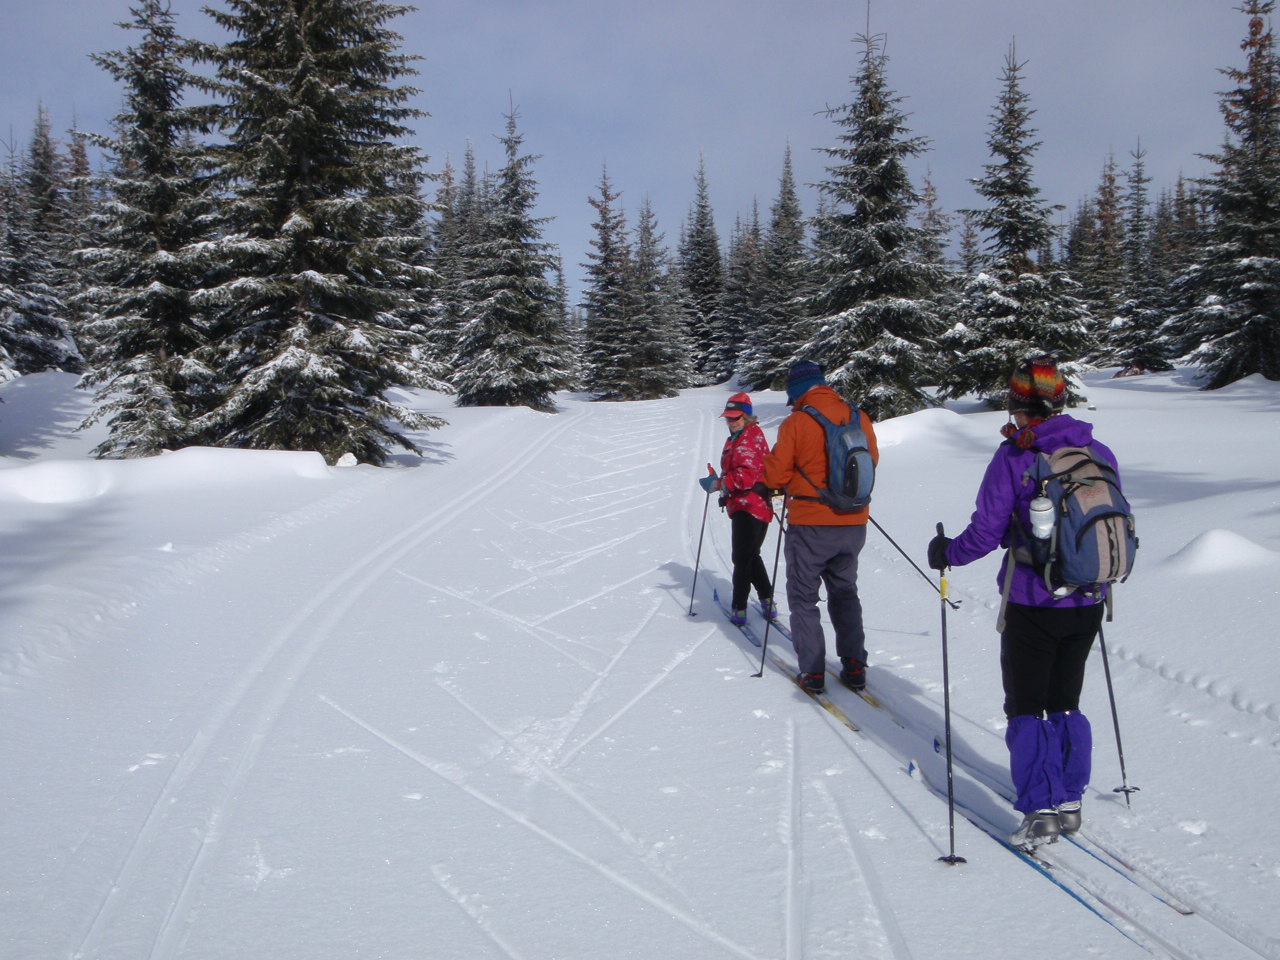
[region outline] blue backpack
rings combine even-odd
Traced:
[[[1036,537],[1020,523],[1023,546],[1015,550],[1015,559],[1031,565],[1043,575],[1047,589],[1062,595],[1080,589],[1098,591],[1101,585],[1122,581],[1130,575],[1138,546],[1133,513],[1119,486],[1117,472],[1107,461],[1094,455],[1091,447],[1062,447],[1050,454],[1039,452],[1023,479],[1035,482],[1036,495],[1046,497],[1053,506],[1053,522],[1048,537]]]
[[[801,475],[818,491],[818,497],[798,497],[797,499],[817,500],[838,512],[854,512],[869,506],[875,476],[875,465],[869,450],[866,434],[861,427],[860,411],[856,405],[850,404],[850,418],[848,423],[836,424],[813,407],[808,405],[798,408],[812,417],[823,427],[827,454],[827,485],[821,488],[797,466]]]

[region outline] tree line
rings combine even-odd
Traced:
[[[880,420],[967,395],[999,402],[1011,367],[1030,350],[1054,352],[1068,371],[1105,365],[1136,373],[1192,364],[1212,389],[1255,373],[1280,380],[1280,63],[1269,23],[1275,0],[1243,0],[1245,66],[1222,71],[1230,87],[1219,95],[1226,133],[1209,175],[1153,192],[1141,147],[1103,163],[1097,189],[1066,217],[1036,187],[1034,110],[1022,86],[1025,64],[1008,52],[988,125],[989,160],[972,180],[980,205],[947,213],[927,177],[918,188],[908,172],[930,145],[909,129],[880,36],[863,36],[848,103],[828,110],[834,129],[814,212],[802,212],[788,149],[771,206],[738,216],[726,243],[718,235],[705,168],[699,165],[690,212],[670,244],[646,200],[631,221],[606,167],[586,203],[594,222],[581,302],[570,304],[559,253],[544,240],[534,168],[513,105],[506,117],[501,167],[481,171],[469,145],[460,166],[434,171],[412,141],[414,60],[390,25],[409,8],[374,0],[225,0],[226,11],[207,10],[231,39],[217,44],[183,38],[164,0],[138,0],[125,27],[137,42],[93,57],[124,93],[109,134],[72,130],[63,148],[41,108],[25,151],[10,143],[0,183],[0,379],[54,368],[80,375],[108,432],[98,456],[141,456],[192,445],[316,450],[380,465],[393,447],[418,451],[410,433],[442,424],[391,399],[394,387],[419,386],[452,394],[459,405],[524,405],[552,411],[556,392],[574,388],[606,401],[663,398],[682,388],[735,381],[747,389],[778,388],[796,358],[822,363],[830,382]],[[90,145],[105,159],[92,169]]]

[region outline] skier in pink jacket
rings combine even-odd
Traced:
[[[731,522],[733,575],[732,579],[731,620],[738,625],[745,624],[747,604],[751,588],[755,586],[765,617],[771,620],[778,616],[772,586],[761,552],[772,515],[771,505],[752,488],[763,479],[763,461],[769,450],[769,445],[754,415],[750,395],[738,392],[729,399],[722,414],[730,432],[722,450],[720,477],[707,478],[709,489],[721,491],[720,503],[727,511]]]

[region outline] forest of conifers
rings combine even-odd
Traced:
[[[595,217],[582,294],[571,304],[559,252],[543,239],[534,156],[526,153],[516,110],[507,115],[501,166],[481,172],[470,148],[459,167],[434,168],[413,142],[413,60],[392,27],[405,9],[379,0],[225,0],[222,44],[185,39],[164,0],[137,0],[120,49],[93,55],[122,93],[111,130],[57,134],[41,106],[26,144],[11,143],[0,179],[0,380],[53,369],[80,374],[108,434],[99,456],[142,456],[193,445],[309,450],[381,464],[394,446],[416,451],[412,432],[442,423],[388,399],[392,387],[422,387],[451,394],[459,405],[523,405],[552,410],[556,391],[577,390],[605,400],[656,399],[690,386],[735,382],[746,390],[779,386],[795,360],[820,362],[832,384],[880,420],[963,396],[1002,397],[1012,365],[1030,353],[1053,353],[1069,373],[1096,366],[1131,374],[1188,366],[1209,390],[1253,374],[1280,380],[1280,64],[1269,22],[1275,0],[1244,0],[1242,64],[1224,68],[1223,137],[1204,178],[1154,186],[1139,148],[1104,163],[1096,190],[1069,212],[1044,200],[1035,178],[1035,108],[1023,88],[1024,64],[1008,55],[987,130],[988,161],[972,183],[981,201],[971,210],[945,211],[928,179],[915,184],[909,171],[928,143],[909,129],[881,37],[863,36],[847,102],[828,111],[832,129],[815,210],[802,210],[787,150],[768,210],[738,214],[730,237],[720,237],[703,168],[687,218],[670,244],[646,202],[630,223],[607,171],[584,189]]]

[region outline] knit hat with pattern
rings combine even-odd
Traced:
[[[1066,382],[1053,357],[1043,355],[1026,359],[1016,367],[1011,377],[1008,399],[1008,412],[1013,413],[1024,413],[1031,416],[1046,417],[1062,411],[1066,400]]]

